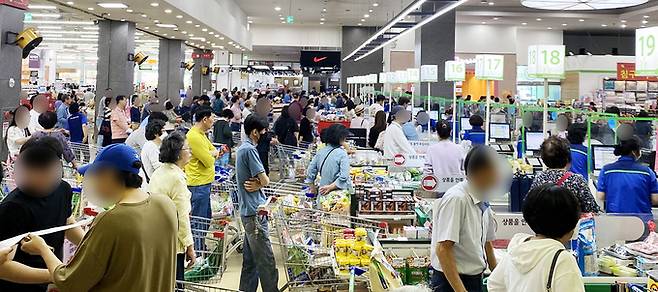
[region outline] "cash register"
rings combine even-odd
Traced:
[[[514,155],[514,147],[510,144],[511,140],[511,134],[510,125],[505,123],[492,123],[489,125],[490,141],[490,146],[496,151],[501,154],[506,155]]]

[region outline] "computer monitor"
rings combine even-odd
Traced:
[[[471,127],[469,120],[471,119],[468,117],[462,117],[460,120],[461,128],[463,131],[470,130],[472,129],[472,125]]]
[[[510,128],[509,124],[499,123],[491,123],[489,127],[490,134],[490,138],[495,139],[507,140],[511,140],[511,135]]]
[[[525,132],[526,139],[525,143],[525,147],[527,151],[539,151],[543,142],[545,138],[543,132],[533,132],[527,131],[529,132]]]
[[[347,140],[352,141],[354,141],[356,146],[364,148],[367,147],[367,131],[366,129],[358,128],[349,128],[348,130],[351,134],[351,136],[347,137]]]
[[[594,165],[594,170],[600,171],[606,165],[614,162],[617,160],[617,156],[614,155],[614,151],[615,147],[611,145],[592,145],[592,153]]]

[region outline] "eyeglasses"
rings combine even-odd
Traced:
[[[192,149],[188,147],[185,147],[180,150],[189,151]]]

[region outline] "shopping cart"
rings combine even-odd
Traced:
[[[184,278],[187,282],[207,284],[214,284],[219,283],[226,267],[225,256],[226,243],[224,230],[227,224],[224,220],[218,220],[192,216],[191,215],[190,220],[195,249],[197,258],[196,262],[192,268],[186,270]]]
[[[287,282],[281,290],[308,291],[322,289],[339,290],[349,288],[350,282],[348,268],[354,266],[363,269],[367,269],[368,263],[362,262],[358,264],[341,261],[340,266],[334,250],[336,239],[342,239],[345,229],[358,228],[363,228],[367,230],[371,238],[376,238],[380,234],[384,234],[388,228],[385,223],[306,208],[274,203],[270,209],[275,223],[283,260],[286,271]],[[355,285],[368,287],[368,281],[366,277],[360,276],[355,279]],[[369,255],[365,258],[369,260]]]
[[[281,179],[288,181],[295,181],[296,179],[305,177],[307,169],[314,154],[313,148],[307,148],[292,146],[281,144],[276,144],[274,147],[279,163],[279,172]]]
[[[201,284],[181,281],[177,281],[176,284],[175,292],[239,292],[239,290],[229,289],[217,287]]]
[[[100,148],[96,145],[82,143],[78,143],[70,142],[69,144],[71,149],[76,157],[76,161],[80,163],[80,165],[90,163],[93,161],[100,150]]]
[[[225,254],[225,258],[229,257],[235,252],[241,252],[244,239],[244,230],[241,221],[239,211],[239,206],[237,194],[237,185],[235,176],[235,172],[231,172],[228,176],[218,176],[211,186],[211,200],[213,205],[217,205],[214,209],[218,209],[217,211],[213,210],[213,219],[218,220],[224,220],[225,223],[224,234],[226,241]]]

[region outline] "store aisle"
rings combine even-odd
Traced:
[[[238,289],[239,287],[240,274],[242,265],[242,254],[236,253],[228,258],[227,268],[222,278],[221,282],[217,286],[222,288],[233,289]],[[277,267],[279,274],[279,287],[281,287],[287,282],[286,278],[283,265],[283,261],[280,255],[280,247],[276,245],[273,245],[273,249],[274,253],[277,263]],[[260,286],[258,291],[261,291]]]

